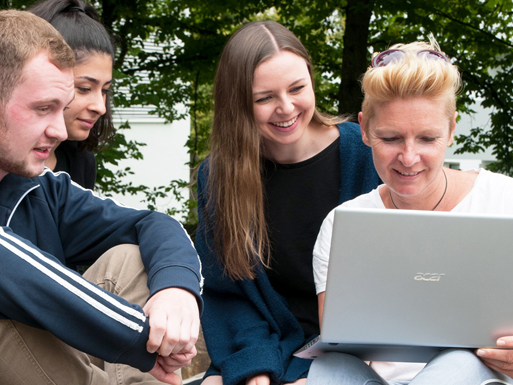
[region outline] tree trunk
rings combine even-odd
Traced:
[[[374,4],[374,0],[348,0],[346,11],[346,19],[344,36],[343,41],[343,59],[341,71],[341,83],[339,89],[338,97],[339,105],[338,110],[339,114],[352,114],[355,121],[357,121],[357,115],[361,108],[361,104],[363,100],[359,80],[361,76],[366,70],[368,66],[367,61],[367,46],[370,20]]]

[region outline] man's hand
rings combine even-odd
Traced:
[[[148,301],[143,308],[145,314],[149,317],[150,333],[147,345],[147,350],[151,353],[158,352],[162,357],[167,357],[173,354],[182,353],[186,355],[194,353],[193,357],[196,353],[194,346],[198,338],[200,321],[199,320],[199,311],[196,299],[194,295],[187,291],[179,288],[169,288],[160,291],[153,295]],[[189,365],[187,362],[181,366]]]
[[[478,349],[476,353],[481,359],[485,365],[497,371],[507,375],[511,377],[513,376],[513,350],[505,349]],[[513,348],[513,336],[509,336],[500,338],[497,342],[497,346],[500,348]]]
[[[270,378],[268,374],[260,374],[249,378],[246,381],[246,385],[269,385],[270,383]]]
[[[192,359],[196,354],[196,349],[193,345],[193,348],[190,353],[184,353],[172,354],[168,356],[158,356],[156,363],[154,367],[149,373],[161,382],[174,385],[180,385],[182,382],[180,378],[174,371],[182,367],[190,364]]]

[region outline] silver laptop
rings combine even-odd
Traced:
[[[320,337],[294,354],[303,358],[313,358],[327,351],[345,352],[370,361],[426,362],[442,349],[451,347],[462,348],[495,347],[497,337],[513,335],[513,217],[406,210],[387,210],[338,208],[335,213],[327,286]]]

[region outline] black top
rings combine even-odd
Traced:
[[[56,148],[55,153],[57,160],[57,162],[53,172],[63,171],[69,174],[72,180],[76,183],[87,189],[94,189],[96,174],[96,162],[93,152],[90,151],[78,152],[78,141],[64,141]]]
[[[280,164],[265,160],[263,174],[265,209],[271,245],[271,268],[267,270],[267,275],[274,289],[287,300],[289,308],[301,325],[307,338],[315,334],[319,334],[318,305],[313,276],[312,259],[313,248],[322,222],[330,211],[339,204],[340,194],[340,167],[339,138],[315,156],[305,161],[294,164]]]

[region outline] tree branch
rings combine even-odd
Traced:
[[[509,47],[513,48],[513,44],[501,39],[489,32],[481,29],[471,24],[457,19],[442,11],[438,9],[434,8],[435,13],[439,15],[466,27],[474,30],[480,32],[496,41]]]

